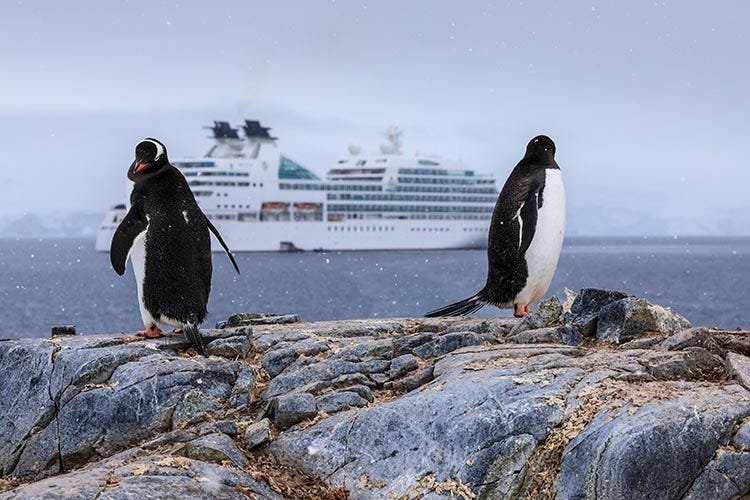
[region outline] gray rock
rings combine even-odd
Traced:
[[[418,366],[418,362],[416,357],[410,354],[405,354],[392,359],[390,367],[390,378],[393,379],[397,378],[417,368]]]
[[[254,391],[257,380],[257,369],[252,366],[243,366],[238,375],[235,383],[231,390],[230,399],[230,405],[236,408],[244,408],[249,404],[252,393]]]
[[[637,338],[619,345],[618,348],[623,350],[632,349],[650,349],[656,346],[661,344],[666,338],[670,338],[662,335],[641,338]]]
[[[425,333],[414,334],[395,339],[393,349],[393,356],[396,357],[406,354],[412,353],[414,349],[426,343],[434,340],[437,336],[437,334],[432,332],[423,332]]]
[[[53,326],[51,329],[51,336],[53,337],[57,336],[72,335],[76,335],[76,327],[73,325],[66,326]]]
[[[736,390],[707,389],[688,393],[671,400],[649,403],[638,409],[629,405],[601,410],[596,417],[565,449],[560,471],[556,481],[556,490],[558,498],[680,498],[709,462],[718,448],[728,437],[735,422],[750,412],[750,402],[737,400],[737,396],[745,396]]]
[[[750,490],[750,453],[738,453],[726,450],[720,450],[716,458],[709,463],[691,486],[686,495],[682,499],[687,500],[722,499],[739,498],[747,495]]]
[[[365,338],[359,339],[355,342],[348,341],[346,346],[333,353],[328,357],[331,359],[340,359],[355,362],[359,362],[375,360],[390,360],[392,356],[393,346],[392,339],[388,338],[384,339],[378,339]]]
[[[270,421],[265,418],[248,426],[243,436],[243,441],[247,449],[252,449],[268,442],[271,437],[271,432]]]
[[[346,390],[356,393],[368,402],[372,402],[374,398],[371,390],[368,386],[362,385],[350,385],[346,386]]]
[[[317,410],[330,414],[356,407],[367,407],[368,401],[356,392],[350,391],[337,391],[322,395],[316,399]]]
[[[275,377],[296,360],[298,354],[296,349],[292,347],[288,347],[286,348],[273,350],[261,357],[260,361],[263,368],[271,377]]]
[[[682,331],[669,340],[656,340],[667,333],[639,332],[627,345],[581,347],[562,344],[580,342],[580,329],[555,326],[507,334],[518,320],[503,318],[410,319],[257,326],[252,339],[257,356],[239,363],[223,358],[186,358],[183,335],[150,340],[79,336],[0,342],[0,377],[13,383],[0,385],[0,436],[9,475],[37,477],[73,468],[77,470],[0,494],[0,498],[54,497],[117,498],[145,496],[234,498],[240,495],[274,498],[273,492],[236,467],[255,472],[318,475],[334,486],[349,489],[351,499],[377,499],[418,493],[430,499],[447,498],[443,489],[469,491],[483,499],[535,497],[548,491],[560,498],[661,498],[739,496],[746,493],[747,447],[750,442],[750,391],[726,382],[725,366],[739,381],[749,348],[742,332]],[[280,468],[258,469],[259,462],[248,460],[230,436],[242,442],[242,450],[263,447],[256,457],[272,451]],[[247,338],[247,331],[229,329],[204,333],[210,344]],[[269,419],[250,426],[261,404],[267,405]],[[167,452],[188,454],[201,460],[155,454]],[[274,369],[262,371],[258,359]]]
[[[251,342],[249,338],[245,337],[231,337],[229,338],[218,339],[209,343],[206,348],[209,355],[223,357],[229,359],[242,359],[246,357],[251,347]]]
[[[40,367],[32,352],[23,352],[24,343],[0,345],[0,357],[5,347],[10,347],[10,354],[21,353],[34,363],[34,374],[28,376],[32,383],[38,383],[40,376],[44,377],[45,387],[30,390],[27,400],[32,401],[39,397],[49,402],[45,413],[43,403],[24,411],[24,402],[17,395],[3,400],[1,404],[9,404],[1,414],[0,419],[24,414],[26,418],[34,418],[34,427],[25,434],[16,437],[15,446],[5,456],[15,460],[8,462],[9,472],[19,477],[36,477],[59,471],[60,465],[66,468],[75,467],[94,457],[105,457],[172,428],[172,414],[186,393],[198,386],[206,397],[217,399],[227,397],[237,375],[237,365],[223,360],[173,358],[142,342],[116,346],[95,338],[77,337],[60,340],[62,348],[57,352],[55,346],[36,341],[43,363]],[[2,361],[0,371],[9,370],[8,380],[13,380],[12,366]],[[6,433],[18,428],[18,422],[2,426]]]
[[[744,387],[750,391],[750,358],[739,354],[731,352],[727,354],[726,361],[726,371],[732,376]]]
[[[232,437],[236,436],[238,432],[237,425],[234,421],[228,420],[221,420],[217,421],[211,421],[202,423],[197,426],[196,431],[201,435],[217,433],[221,433]]]
[[[531,434],[516,435],[495,444],[486,450],[486,460],[493,460],[487,467],[485,483],[480,489],[479,497],[483,499],[500,499],[513,498],[522,486],[522,480],[527,469],[527,463],[537,445],[537,441]]]
[[[285,429],[304,420],[312,418],[317,414],[316,402],[314,396],[308,393],[297,393],[274,398],[271,402],[266,413],[268,417],[272,419],[275,427],[279,429]]]
[[[526,331],[560,325],[563,312],[562,305],[557,297],[552,297],[540,303],[528,314],[525,315],[512,329],[509,335],[513,336]]]
[[[192,429],[191,430],[177,429],[160,435],[154,439],[148,441],[140,446],[141,449],[146,450],[155,450],[159,448],[177,443],[182,443],[190,441],[198,437],[198,432]]]
[[[221,464],[226,461],[230,461],[240,468],[244,468],[247,464],[245,457],[230,437],[222,433],[214,433],[202,437],[192,441],[184,448],[179,450],[178,454],[185,457],[206,462],[210,462]]]
[[[485,484],[485,474],[497,456],[488,456],[486,450],[501,440],[527,434],[538,441],[562,419],[562,399],[558,401],[577,374],[559,374],[550,384],[525,386],[517,370],[525,365],[519,361],[513,369],[488,370],[477,380],[477,372],[464,372],[462,367],[469,363],[470,357],[461,366],[426,385],[395,400],[372,407],[336,414],[303,431],[287,431],[269,445],[272,452],[280,461],[320,476],[330,476],[332,484],[350,489],[353,498],[385,498],[392,494],[400,495],[410,491],[418,477],[434,471],[440,480],[453,477],[468,485]],[[357,481],[364,470],[374,482],[383,482],[385,487],[374,491],[361,488]],[[503,467],[496,463],[495,474],[499,476]],[[509,443],[505,449],[517,449]]]
[[[362,377],[366,379],[368,375],[376,373],[387,373],[390,368],[390,360],[377,360],[357,362],[335,359],[324,359],[322,360],[314,360],[309,364],[298,366],[293,370],[286,370],[271,380],[262,398],[267,401],[276,396],[289,393],[312,384],[329,384],[346,376]]]
[[[590,337],[595,335],[597,330],[597,322],[600,311],[606,306],[612,303],[630,296],[629,294],[618,291],[602,289],[585,288],[581,290],[575,298],[571,306],[570,312],[566,316],[565,321],[571,324],[571,326],[585,337]]]
[[[220,406],[217,399],[206,395],[201,390],[189,390],[184,394],[179,402],[176,406],[172,418],[172,428],[177,428],[182,424],[203,416],[207,413],[217,410]]]
[[[657,305],[651,303],[644,299],[630,297],[614,302],[601,309],[597,322],[596,336],[598,342],[609,342],[620,344],[641,337],[646,337],[661,334],[671,335],[691,327],[690,323],[686,319],[674,312]]]
[[[642,358],[642,363],[648,373],[658,380],[696,380],[708,378],[716,378],[724,376],[724,361],[719,357],[700,347],[690,347],[681,352],[657,353],[649,353],[649,356]]]
[[[506,340],[509,342],[524,344],[549,343],[555,343],[578,346],[583,342],[583,338],[580,333],[576,331],[571,327],[567,326],[546,327],[532,330],[524,330],[519,333],[511,334]]]
[[[423,359],[430,358],[442,355],[463,347],[477,345],[481,345],[486,341],[493,340],[484,335],[471,332],[454,332],[440,335],[435,338],[412,349],[413,354]]]
[[[410,375],[394,381],[386,382],[383,387],[397,393],[406,393],[424,385],[433,379],[433,366],[429,366],[425,368],[417,371]]]
[[[182,500],[186,498],[208,498],[241,500],[249,497],[261,499],[282,500],[267,484],[253,480],[251,475],[236,469],[184,458],[166,455],[144,456],[136,451],[127,455],[115,457],[76,471],[22,486],[0,495],[2,500],[47,500],[63,498],[80,500],[99,499],[117,500],[151,498],[170,500]]]
[[[49,389],[52,375],[53,359],[59,349],[54,343],[35,340],[20,340],[16,341],[0,342],[0,385],[0,473],[7,476],[13,472],[20,455],[30,438],[44,430],[54,418],[56,411],[55,403]],[[54,454],[46,454],[43,459],[34,459],[40,469],[50,469],[53,473],[60,468],[54,466],[55,459]]]
[[[737,431],[733,436],[731,444],[736,448],[741,451],[750,451],[750,419],[741,424]]]
[[[698,327],[686,329],[666,338],[659,346],[661,349],[670,350],[679,350],[688,347],[702,347],[717,355],[725,357],[725,351],[719,347],[717,343],[713,340],[711,332],[707,327]]]
[[[217,324],[217,328],[227,328],[250,325],[277,324],[283,324],[298,323],[302,320],[298,314],[287,314],[283,315],[271,313],[238,313],[230,316],[227,321]]]

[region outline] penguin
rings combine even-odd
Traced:
[[[566,199],[560,168],[555,159],[556,147],[553,141],[545,135],[539,135],[529,142],[524,156],[511,172],[501,191],[492,216],[488,238],[488,268],[486,284],[478,293],[469,298],[427,313],[427,317],[467,315],[488,304],[501,308],[513,308],[515,317],[521,317],[529,313],[529,305],[543,296],[548,290],[556,269],[564,236]]]
[[[208,356],[198,328],[206,316],[212,276],[212,262],[209,230],[215,235],[229,258],[236,272],[240,272],[235,260],[221,236],[199,207],[182,173],[170,163],[165,145],[154,138],[145,138],[135,146],[135,159],[128,169],[127,178],[133,182],[129,210],[114,233],[110,250],[111,264],[118,275],[124,275],[127,258],[131,260],[137,284],[137,294],[145,330],[139,331],[136,335],[155,338],[163,335],[158,323],[175,327],[177,332],[182,331],[198,353]]]

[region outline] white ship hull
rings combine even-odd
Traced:
[[[231,250],[235,252],[253,252],[291,250],[296,249],[304,251],[321,250],[394,250],[417,249],[454,249],[487,247],[488,221],[416,221],[406,220],[378,221],[352,221],[338,223],[316,222],[269,222],[253,223],[234,221],[213,221]],[[96,247],[97,251],[109,251],[111,240],[117,224],[102,225],[97,236]],[[213,251],[222,251],[217,241],[212,237]]]

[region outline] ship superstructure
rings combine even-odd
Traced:
[[[257,121],[246,120],[240,128],[234,128],[227,122],[216,121],[210,128],[214,144],[204,157],[179,159],[172,162],[185,176],[200,206],[220,231],[232,251],[421,249],[436,248],[465,248],[486,246],[487,231],[497,195],[494,176],[478,174],[460,162],[422,155],[406,155],[401,152],[401,132],[393,127],[387,133],[388,143],[382,146],[378,154],[362,154],[360,147],[350,146],[348,157],[340,159],[322,178],[298,162],[280,152],[277,138]],[[106,214],[97,238],[97,250],[107,251],[114,231],[127,211],[121,203]]]

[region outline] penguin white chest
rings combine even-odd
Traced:
[[[131,248],[129,256],[132,263],[136,282],[138,299],[141,313],[144,325],[148,325],[156,321],[145,306],[144,297],[144,290],[143,286],[145,277],[146,251],[146,239],[147,231],[142,231],[135,239]]]
[[[547,169],[545,175],[545,183],[542,195],[542,206],[538,209],[536,226],[533,238],[525,254],[525,258],[528,269],[528,276],[526,284],[516,298],[515,303],[528,304],[541,298],[547,291],[554,275],[558,261],[564,237],[566,200],[560,169]]]

